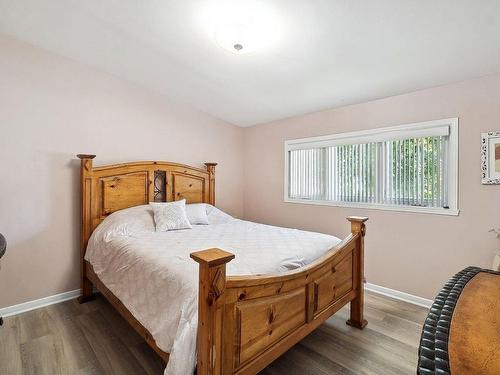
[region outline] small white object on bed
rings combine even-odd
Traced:
[[[236,219],[209,204],[200,204],[194,211],[192,229],[159,232],[155,230],[152,208],[147,205],[130,208],[113,213],[98,226],[90,238],[85,258],[92,264],[94,271],[105,285],[127,308],[142,325],[149,330],[160,349],[170,353],[165,375],[192,375],[196,362],[197,306],[198,290],[198,265],[190,259],[190,252],[212,248],[220,248],[235,254],[235,260],[227,265],[228,275],[250,275],[283,272],[307,265],[338,244],[341,240],[330,235],[265,225]],[[195,216],[199,214],[199,206],[204,208],[209,225],[194,225]]]
[[[207,204],[203,203],[199,203],[193,204],[186,205],[186,210],[187,216],[192,226],[193,225],[207,225],[209,224],[207,212]]]

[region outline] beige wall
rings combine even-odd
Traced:
[[[201,166],[205,161],[217,161],[217,205],[229,212],[255,221],[319,231],[344,236],[349,232],[344,217],[351,214],[370,216],[367,240],[367,276],[369,282],[431,298],[450,275],[469,264],[488,266],[498,243],[488,229],[500,225],[500,186],[482,186],[479,177],[479,132],[500,129],[500,75],[257,126],[243,130],[133,85],[80,64],[6,37],[0,37],[0,159],[2,163],[0,185],[0,231],[6,235],[9,246],[0,271],[0,308],[78,288],[78,164],[75,153],[97,153],[96,165],[129,160],[152,159],[168,160]],[[283,203],[283,141],[289,139],[456,116],[460,117],[460,217],[451,217]]]
[[[0,308],[78,288],[78,240],[79,236],[78,175],[79,161],[74,158],[77,153],[96,153],[95,165],[131,160],[152,159],[166,160],[202,166],[202,162],[215,161],[220,163],[217,172],[217,199],[220,207],[236,215],[242,215],[242,129],[170,101],[163,97],[77,63],[0,35],[0,231],[7,237],[8,249],[2,261],[0,273]]]
[[[489,77],[370,102],[288,119],[245,129],[244,211],[246,219],[277,225],[295,227],[343,236],[348,233],[348,224],[344,218],[349,215],[365,215],[370,217],[366,242],[366,273],[368,282],[432,299],[448,277],[468,265],[490,266],[494,252],[500,245],[488,229],[500,226],[500,186],[482,186],[480,178],[480,133],[490,130],[500,130],[500,75]],[[285,140],[444,118],[459,117],[459,151],[460,165],[459,204],[461,212],[458,217],[411,213],[329,207],[287,203],[283,203],[283,144]]]

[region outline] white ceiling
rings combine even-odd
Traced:
[[[228,0],[0,0],[0,31],[39,46],[156,90],[234,124],[246,126],[311,112],[398,94],[493,73],[500,72],[500,0],[292,0],[242,1],[246,3],[260,3],[275,23],[273,43],[258,51],[243,55],[235,55],[219,47],[214,41],[213,21],[226,11]]]

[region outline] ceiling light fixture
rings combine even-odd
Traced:
[[[213,34],[216,43],[224,49],[235,54],[246,54],[263,50],[274,44],[279,37],[280,29],[281,29],[279,19],[274,11],[267,2],[253,1],[232,0],[218,2],[211,7],[210,16]]]

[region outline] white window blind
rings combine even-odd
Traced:
[[[457,118],[437,121],[387,128],[286,142],[285,200],[289,202],[314,203],[382,208],[400,208],[405,207],[417,210],[431,209],[436,213],[458,214],[456,198],[457,186],[457,159],[456,155],[458,123]]]

